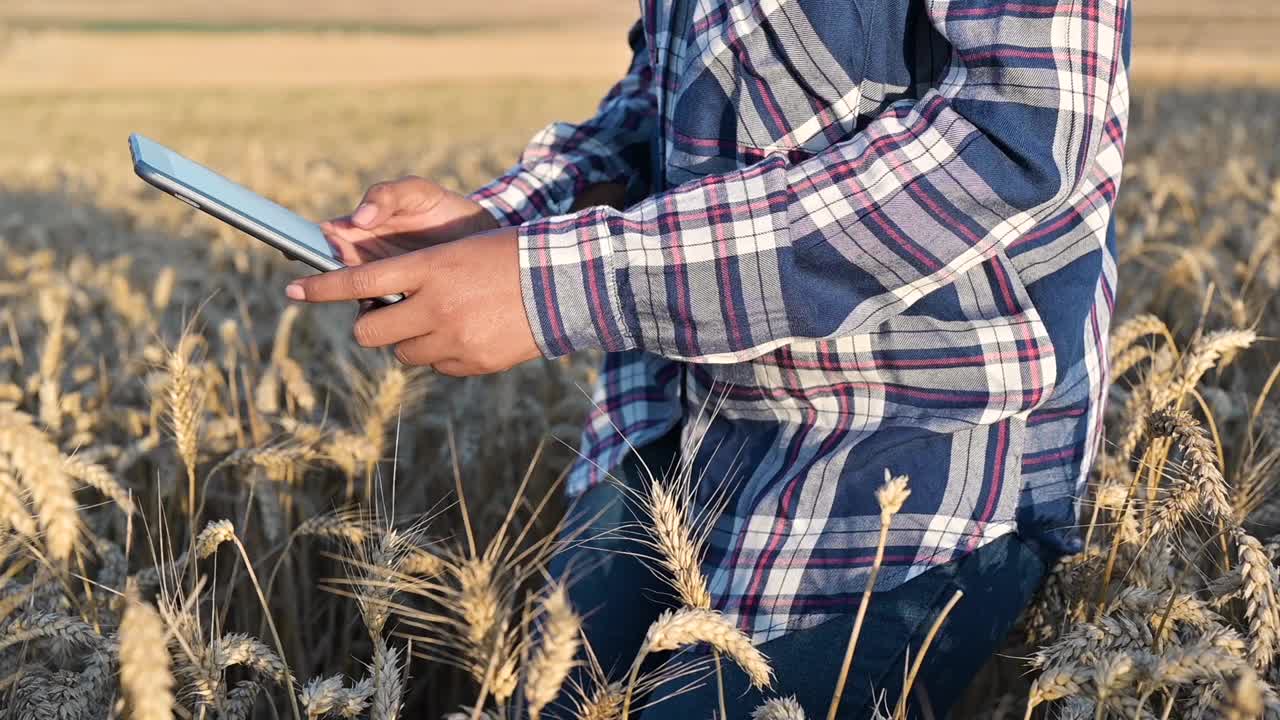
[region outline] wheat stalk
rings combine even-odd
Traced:
[[[1234,524],[1235,518],[1228,488],[1217,460],[1216,452],[1204,429],[1185,411],[1165,411],[1154,412],[1148,424],[1154,437],[1173,437],[1183,452],[1186,466],[1187,484],[1182,486],[1157,508],[1152,532],[1169,532],[1177,528],[1185,515],[1197,509],[1196,498],[1201,502],[1211,518],[1220,523]]]
[[[1229,698],[1219,709],[1225,720],[1246,720],[1263,717],[1266,710],[1266,695],[1263,682],[1255,672],[1247,671],[1241,673],[1232,687]]]
[[[487,558],[469,559],[451,568],[458,584],[458,608],[461,614],[464,637],[473,650],[483,656],[498,625],[500,616],[504,614],[499,590],[494,579],[494,563]]]
[[[910,495],[907,476],[893,476],[887,467],[884,471],[884,483],[875,493],[880,512],[879,535],[876,552],[850,635],[827,715],[827,720],[835,720],[841,701],[862,627],[883,559],[886,542],[892,519],[901,509]]]
[[[345,690],[335,709],[337,716],[346,720],[355,720],[370,707],[376,689],[372,678],[367,678],[357,682]]]
[[[5,629],[5,633],[0,639],[0,650],[35,640],[46,640],[62,646],[75,646],[89,648],[103,648],[109,642],[91,626],[80,618],[71,616],[58,612],[28,611],[13,620]]]
[[[297,362],[287,357],[277,359],[277,365],[286,393],[300,409],[309,414],[315,410],[317,403],[315,393],[302,368]]]

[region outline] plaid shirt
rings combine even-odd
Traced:
[[[592,118],[578,124],[553,124],[535,137],[515,168],[472,196],[518,232],[525,304],[537,341],[548,358],[594,347],[607,352],[570,487],[577,492],[600,480],[626,453],[621,433],[639,446],[683,422],[686,441],[700,437],[695,464],[705,486],[734,478],[727,508],[711,533],[705,566],[715,604],[758,642],[852,611],[867,580],[878,538],[879,510],[873,495],[886,470],[910,476],[911,497],[893,521],[877,590],[889,589],[1014,530],[1066,552],[1077,547],[1075,501],[1099,442],[1115,270],[1112,210],[1120,181],[1128,101],[1126,0],[642,0],[643,18],[630,34],[635,61]],[[568,214],[575,197],[589,184],[627,182],[633,203],[624,211],[601,207]]]

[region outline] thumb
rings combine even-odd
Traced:
[[[377,183],[368,189],[359,205],[350,217],[352,225],[367,230],[376,228],[398,213],[421,210],[426,205],[432,204],[433,199],[439,196],[439,187],[424,178],[408,177],[397,181]]]
[[[350,216],[351,222],[358,227],[367,229],[375,226],[382,221],[387,213],[383,213],[381,209],[376,203],[367,200],[362,202]]]

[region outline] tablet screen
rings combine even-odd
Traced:
[[[340,261],[326,240],[318,225],[162,145],[137,134],[132,137],[137,158],[177,183],[193,190],[196,195],[212,198],[258,223],[307,247],[325,257]]]

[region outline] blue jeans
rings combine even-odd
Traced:
[[[839,718],[869,718],[876,701],[887,703],[889,712],[900,695],[909,656],[913,661],[935,618],[957,590],[964,591],[929,648],[910,695],[909,717],[944,718],[989,656],[998,649],[1056,557],[1011,533],[952,563],[934,568],[890,591],[876,593],[871,598],[840,707]],[[619,487],[603,483],[580,496],[570,510],[568,527],[596,539],[561,552],[551,562],[552,577],[571,579],[570,595],[575,607],[584,615],[585,636],[611,680],[623,681],[650,624],[670,604],[671,590],[633,554],[652,555],[627,535],[608,532],[636,520]],[[794,695],[810,718],[825,718],[835,687],[860,597],[850,599],[850,612],[804,630],[794,631],[760,645],[775,671],[775,687],[766,696],[751,688],[745,675],[729,662],[723,664],[727,710],[730,719],[746,718],[768,697]],[[697,689],[657,703],[640,716],[645,720],[678,720],[710,717],[719,709],[715,678],[709,678]],[[668,466],[678,450],[678,437],[674,434],[639,450],[645,462],[655,473]],[[644,486],[634,452],[614,476],[636,489]],[[687,679],[679,685],[654,691],[657,699],[687,684]]]

